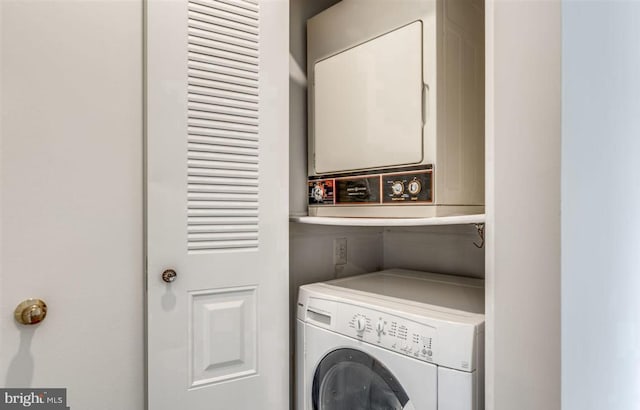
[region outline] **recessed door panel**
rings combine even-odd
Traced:
[[[191,387],[197,387],[209,384],[251,375],[257,372],[256,352],[257,346],[256,303],[256,288],[235,289],[191,293],[191,360],[192,364],[191,379]]]

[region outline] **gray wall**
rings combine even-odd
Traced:
[[[640,1],[563,1],[563,114],[562,169],[562,406],[563,410],[635,410],[640,408],[640,185],[638,181],[640,149]]]
[[[307,97],[306,74],[306,20],[339,1],[337,0],[290,0],[290,86],[289,90],[290,96],[290,128],[289,132],[290,138],[290,215],[307,215],[307,192],[306,188],[307,172]]]

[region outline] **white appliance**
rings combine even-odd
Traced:
[[[394,269],[333,281],[302,286],[299,290],[296,327],[296,351],[296,410],[480,410],[484,409],[483,381],[484,361],[484,284],[482,280]]]
[[[309,214],[313,216],[371,217],[424,217],[484,212],[484,16],[482,0],[343,0],[308,21],[308,104],[309,132],[308,183]]]

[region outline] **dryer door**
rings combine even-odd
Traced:
[[[400,410],[408,408],[409,397],[391,372],[381,363],[370,355],[362,351],[348,348],[343,348],[334,351],[325,356],[319,364],[314,375],[312,391],[313,410]]]

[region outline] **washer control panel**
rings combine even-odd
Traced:
[[[436,340],[437,328],[412,321],[408,319],[383,312],[351,305],[342,305],[338,308],[335,326],[337,332],[396,352],[411,357],[428,362],[433,362],[437,359],[436,348]]]

